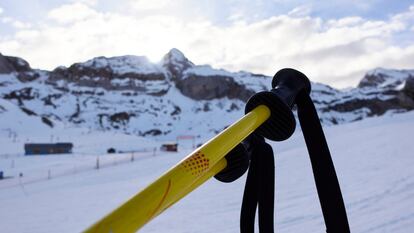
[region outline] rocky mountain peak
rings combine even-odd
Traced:
[[[134,91],[138,93],[147,94],[160,95],[166,92],[169,88],[169,84],[166,80],[164,69],[160,65],[152,63],[144,56],[140,56],[126,55],[127,56],[105,57],[96,57],[85,62],[72,64],[69,68],[63,67],[59,67],[52,71],[49,77],[49,81],[56,84],[62,81],[73,83],[78,86],[100,88],[108,90],[127,90]]]
[[[194,67],[194,64],[187,58],[185,56],[181,51],[175,48],[173,48],[163,57],[162,62],[162,66],[167,69],[167,70],[171,75],[173,80],[179,79],[184,71],[189,68]]]
[[[406,79],[410,77],[414,77],[414,70],[399,70],[379,68],[376,68],[365,75],[358,85],[359,88],[370,87],[390,88],[394,88],[402,84]]]
[[[28,62],[21,58],[9,56],[5,56],[0,53],[0,74],[5,74],[15,72],[23,72],[32,71]]]
[[[174,61],[174,60],[179,62],[180,61],[188,61],[188,60],[183,53],[179,50],[175,48],[172,48],[164,57],[164,59],[167,58],[173,61]]]
[[[21,58],[12,56],[5,56],[0,53],[0,74],[8,74],[15,73],[18,80],[22,82],[29,82],[34,80],[37,79],[42,71],[38,70],[34,70],[32,69],[27,61]]]

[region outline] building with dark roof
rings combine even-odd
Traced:
[[[25,153],[25,155],[38,155],[55,154],[59,154],[72,153],[73,144],[71,143],[29,143],[24,145]]]

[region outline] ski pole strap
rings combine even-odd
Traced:
[[[298,116],[309,154],[314,176],[314,178],[325,222],[327,233],[349,233],[350,231],[346,211],[339,184],[332,159],[319,119],[314,105],[309,95],[305,93],[300,93],[296,99],[296,103],[298,108]]]
[[[314,178],[325,222],[327,233],[349,233],[350,231],[344,203],[335,170],[326,140],[314,105],[310,97],[311,88],[311,84],[308,78],[302,73],[296,70],[287,68],[277,72],[273,78],[271,90],[257,93],[248,100],[245,111],[246,113],[250,111],[261,104],[268,106],[271,111],[271,115],[269,119],[255,131],[255,134],[262,136],[270,140],[279,141],[285,140],[291,136],[295,129],[295,119],[292,112],[292,108],[297,104],[298,116],[308,150],[314,175]],[[262,175],[265,169],[271,169],[267,166],[271,163],[267,156],[265,162],[261,162],[265,155],[272,153],[268,146],[264,141],[260,142],[250,137],[246,141],[252,140],[252,152],[250,168],[246,183],[245,194],[242,205],[241,228],[241,233],[250,233],[254,232],[254,221],[257,202],[259,206],[259,224],[260,232],[268,233],[273,231],[273,219],[271,227],[267,225],[269,221],[265,221],[270,211],[273,212],[273,191],[271,203],[269,197],[263,198],[263,193],[264,187],[274,187],[274,167],[273,169],[272,182],[268,182],[269,176]],[[262,198],[272,205],[262,205]],[[261,208],[271,210],[262,212]]]
[[[329,150],[315,107],[310,97],[311,84],[308,78],[302,73],[296,70],[287,68],[277,72],[272,81],[272,90],[255,93],[247,102],[245,112],[247,113],[261,105],[266,105],[271,111],[270,117],[235,149],[227,155],[228,169],[216,175],[216,179],[226,182],[232,182],[244,173],[247,165],[246,160],[250,159],[250,166],[247,177],[243,199],[240,222],[240,233],[254,233],[255,214],[258,207],[259,230],[263,233],[274,233],[274,227],[273,213],[274,209],[274,160],[272,148],[265,142],[263,137],[275,141],[284,141],[292,135],[296,127],[296,122],[292,110],[296,103],[298,111],[298,116],[309,154],[319,199],[325,222],[327,233],[349,233],[350,231],[345,207],[337,177]]]
[[[274,233],[274,160],[273,151],[270,145],[265,142],[263,137],[252,135],[247,139],[250,149],[250,166],[247,177],[244,192],[240,220],[240,233],[254,233],[255,216],[257,207],[258,207],[258,216],[259,232]]]

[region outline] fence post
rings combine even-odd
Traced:
[[[134,160],[134,152],[132,152],[131,155],[131,162],[135,161]]]
[[[100,168],[99,157],[100,156],[97,156],[96,163],[96,167],[94,167],[98,170]]]

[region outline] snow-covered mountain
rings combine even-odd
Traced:
[[[182,134],[199,136],[203,138],[212,136],[243,115],[245,102],[255,92],[266,90],[270,87],[271,77],[245,72],[230,72],[220,69],[215,69],[208,65],[195,65],[177,49],[171,49],[158,64],[152,63],[142,56],[99,57],[80,63],[76,63],[68,67],[59,67],[52,71],[32,69],[26,61],[20,58],[0,55],[0,129],[12,131],[24,131],[31,127],[19,127],[18,124],[37,124],[48,129],[67,127],[83,127],[91,130],[114,131],[143,136],[150,136],[162,139],[172,139]],[[318,83],[312,83],[312,96],[324,124],[335,124],[354,121],[367,117],[381,115],[388,111],[406,111],[414,109],[414,70],[393,70],[377,69],[365,74],[358,87],[348,90],[340,90]],[[17,117],[15,123],[8,120],[11,116]]]

